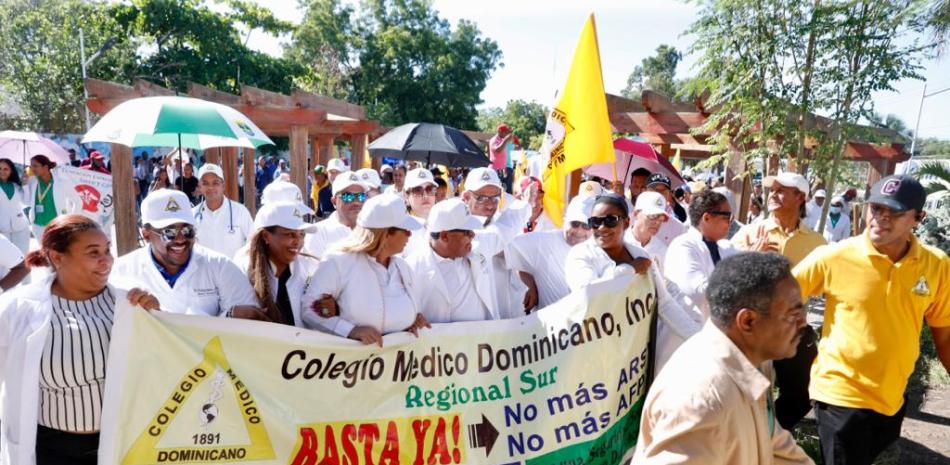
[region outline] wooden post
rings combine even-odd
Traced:
[[[221,155],[222,169],[224,173],[225,185],[225,195],[233,201],[237,201],[239,198],[237,172],[238,174],[237,161],[237,153],[238,149],[235,147],[222,147],[220,150]]]
[[[366,150],[367,142],[367,138],[366,134],[354,134],[350,136],[351,160],[351,170],[357,170],[371,165]]]
[[[256,216],[256,196],[255,173],[256,169],[255,150],[243,148],[243,161],[244,167],[243,171],[244,185],[244,204],[252,216]]]
[[[331,136],[320,136],[319,145],[319,163],[325,166],[332,157],[333,157],[332,150],[334,142],[334,138]]]
[[[113,212],[116,231],[116,249],[119,257],[139,248],[133,181],[132,152],[129,147],[117,144],[111,144],[111,151],[114,207]]]
[[[893,172],[893,168],[888,166],[889,165],[888,160],[884,159],[878,159],[880,160],[868,161],[870,168],[868,172],[867,182],[867,186],[872,186],[882,178]]]
[[[222,157],[221,154],[222,149],[220,148],[214,148],[208,149],[204,151],[205,163],[211,163],[216,164],[220,166]]]
[[[291,125],[289,145],[290,155],[291,181],[299,187],[302,193],[307,191],[307,181],[306,177],[307,167],[307,158],[308,128],[305,126]]]
[[[307,171],[308,177],[312,170],[319,163],[319,137],[315,135],[310,135],[309,140],[309,148],[308,155],[309,159],[308,164]]]
[[[746,168],[746,164],[743,153],[736,147],[730,144],[729,149],[730,153],[727,161],[724,179],[725,186],[732,192],[738,206],[742,201],[741,197],[744,191],[743,184],[747,176],[737,179],[737,176],[744,174]]]

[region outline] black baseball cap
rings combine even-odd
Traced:
[[[867,203],[882,205],[899,212],[910,210],[922,211],[926,200],[926,192],[918,180],[910,176],[902,175],[892,175],[883,178],[873,185]]]
[[[654,173],[648,178],[647,187],[650,187],[654,185],[659,184],[665,185],[669,189],[671,189],[671,182],[670,178],[665,175],[661,173]]]

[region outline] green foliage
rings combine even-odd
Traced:
[[[950,170],[944,164],[936,162],[928,162],[920,165],[917,174],[919,178],[929,177],[927,187],[928,194],[940,191],[950,190]]]
[[[499,124],[504,123],[510,127],[513,133],[519,137],[525,149],[538,150],[543,142],[546,120],[547,108],[539,103],[532,101],[510,100],[503,109],[499,107],[488,108],[479,112],[477,120],[477,127],[480,131],[494,133]]]
[[[483,36],[473,23],[462,20],[454,28],[433,9],[430,2],[421,0],[370,0],[361,3],[358,11],[335,0],[314,0],[302,3],[306,10],[304,20],[287,52],[288,56],[301,60],[311,72],[297,82],[316,91],[329,91],[338,96],[345,96],[367,107],[369,115],[387,125],[395,125],[411,122],[438,122],[462,128],[475,127],[476,107],[481,102],[480,95],[492,71],[500,64],[501,52],[495,42]]]
[[[925,158],[950,158],[950,140],[943,140],[935,138],[928,138],[924,139],[918,139],[917,144],[915,149],[916,155]]]
[[[626,98],[639,98],[642,91],[646,89],[658,92],[668,97],[673,98],[679,94],[679,85],[674,78],[677,65],[682,60],[682,54],[671,46],[664,44],[658,47],[654,56],[644,58],[640,65],[636,66],[628,78],[626,87],[620,93]]]

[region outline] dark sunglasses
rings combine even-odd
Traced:
[[[357,201],[362,203],[366,201],[367,197],[366,193],[355,193],[345,192],[340,194],[339,195],[340,199],[345,203],[349,203]]]
[[[620,222],[622,220],[626,218],[626,216],[616,215],[606,215],[608,216],[596,217],[589,217],[587,221],[588,226],[592,229],[597,229],[602,225],[608,228],[613,228],[617,226]]]
[[[711,211],[707,213],[718,216],[721,216],[727,218],[731,220],[733,216],[732,212],[730,211]]]
[[[170,242],[176,239],[180,233],[184,239],[188,240],[193,239],[196,235],[196,231],[194,227],[190,226],[183,226],[185,227],[175,228],[151,229],[155,232],[159,234],[161,239],[165,242]]]

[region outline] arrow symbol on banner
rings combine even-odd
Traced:
[[[483,413],[481,423],[472,424],[468,426],[470,445],[473,448],[477,448],[486,447],[486,458],[490,453],[499,435],[498,431],[489,421]]]

